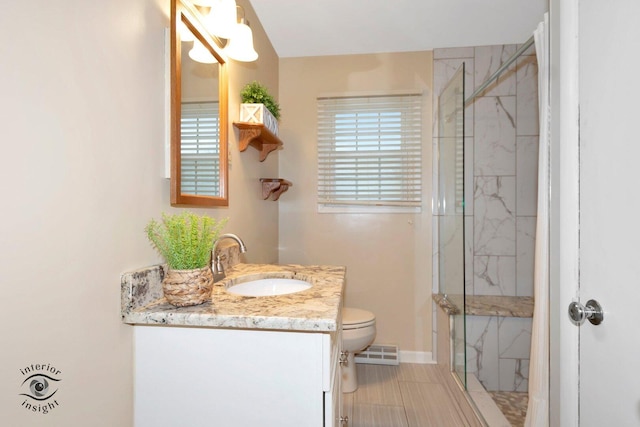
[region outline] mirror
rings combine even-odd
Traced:
[[[180,0],[172,0],[171,29],[171,204],[175,206],[228,206],[228,165],[227,161],[228,131],[228,88],[226,60],[220,52],[220,41],[209,34],[202,24],[200,12],[190,3]]]

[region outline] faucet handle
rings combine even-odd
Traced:
[[[215,271],[219,272],[220,273],[224,273],[224,268],[222,264],[222,259],[220,254],[216,255],[215,266]]]
[[[211,267],[214,283],[215,283],[225,278],[225,274],[223,265],[222,264],[222,260],[220,255],[216,255],[218,256],[215,256],[215,261],[212,260],[212,269]]]

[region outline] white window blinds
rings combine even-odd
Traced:
[[[416,95],[330,98],[318,98],[318,204],[323,205],[353,205],[419,207],[421,202],[421,95]]]
[[[217,102],[202,102],[198,103],[183,103],[181,113],[181,193],[199,195],[216,196],[220,194],[219,128],[219,108]]]

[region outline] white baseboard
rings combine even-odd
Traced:
[[[400,350],[399,355],[400,363],[430,364],[434,364],[438,363],[433,359],[433,353],[431,352],[405,351]]]

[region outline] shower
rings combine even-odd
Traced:
[[[444,325],[440,321],[434,331],[434,340],[446,327],[450,336],[450,366],[459,384],[467,390],[472,400],[480,390],[490,395],[512,425],[523,425],[526,412],[534,301],[534,259],[537,215],[539,130],[538,109],[538,65],[532,38],[521,45],[485,46],[434,50],[434,103],[435,121],[433,146],[434,210],[434,311],[446,306],[450,322]]]

